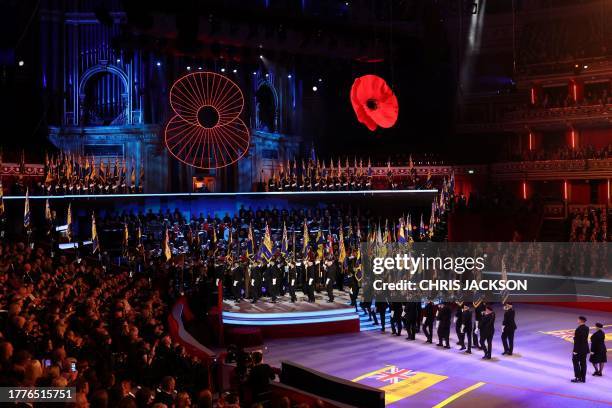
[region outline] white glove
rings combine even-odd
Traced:
[[[238,281],[235,280],[233,283],[234,288],[236,285],[237,287]]]
[[[291,286],[294,286],[295,282],[295,279],[291,279]]]
[[[423,317],[422,322],[422,324],[425,324],[426,318],[427,317]]]
[[[313,281],[313,280],[311,277],[308,282],[310,282],[307,284],[312,285]]]
[[[255,284],[255,280],[253,279],[251,279],[251,286],[254,286]]]
[[[461,325],[460,331],[461,333],[465,333],[465,325]]]
[[[276,278],[273,278],[272,280],[272,284],[275,285],[276,283]]]
[[[298,262],[297,261],[296,266],[301,266],[301,264],[302,263]]]
[[[216,279],[215,284],[215,286],[218,286],[219,284],[219,279]]]
[[[407,312],[403,311],[401,317],[405,317],[406,313]]]
[[[328,285],[330,281],[330,280],[328,277],[326,280],[326,285]]]

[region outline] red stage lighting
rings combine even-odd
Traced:
[[[352,86],[350,96],[352,106],[359,122],[363,123],[369,130],[374,131],[379,126],[383,128],[390,128],[397,122],[399,108],[397,98],[384,79],[375,75],[366,75],[355,79]]]
[[[239,117],[244,105],[244,97],[239,87],[225,76],[212,72],[198,72],[183,76],[174,83],[170,92],[170,104],[176,115],[167,123],[165,131],[165,143],[168,150],[176,159],[188,165],[203,169],[222,168],[236,162],[247,153],[250,142],[249,129]]]

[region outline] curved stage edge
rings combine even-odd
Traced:
[[[304,312],[262,313],[243,313],[223,311],[222,319],[230,338],[232,333],[237,334],[250,331],[259,331],[264,338],[280,338],[313,336],[359,332],[360,328],[359,317],[353,306],[345,308]]]

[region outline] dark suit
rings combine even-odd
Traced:
[[[504,312],[504,316],[502,324],[503,328],[501,337],[504,349],[504,352],[511,355],[513,352],[514,338],[514,334],[517,327],[515,321],[515,313],[514,309],[509,309]]]
[[[287,288],[291,298],[291,302],[295,302],[297,299],[295,292],[295,284],[297,281],[297,269],[295,265],[296,264],[288,264],[287,267]]]
[[[315,264],[307,266],[305,276],[304,291],[308,298],[308,302],[315,302],[314,288],[315,278],[316,280],[317,269],[315,269]]]
[[[393,334],[400,336],[402,329],[402,321],[403,307],[402,303],[398,302],[392,302],[391,305],[392,316],[391,319],[391,326]]]
[[[589,330],[588,326],[581,324],[576,328],[574,336],[573,356],[572,360],[574,369],[575,377],[580,380],[585,381],[586,377],[587,367],[586,360],[589,353],[589,343],[588,345]]]
[[[253,303],[257,301],[261,295],[263,275],[263,271],[264,267],[259,265],[251,267],[251,286]]]
[[[451,322],[451,309],[446,305],[442,306],[444,307],[438,309],[437,319],[438,321],[437,336],[438,334],[438,345],[443,345],[448,348],[450,347],[449,342]]]
[[[458,304],[454,314],[455,320],[455,329],[458,340],[458,344],[462,344],[461,338],[462,312],[462,304]]]
[[[375,303],[376,307],[376,311],[379,315],[381,324],[381,331],[385,331],[386,311],[388,305],[386,301],[376,301]]]
[[[480,344],[485,354],[485,358],[491,358],[492,348],[492,342],[494,334],[494,330],[495,314],[493,313],[483,315],[481,319],[479,328],[480,332]]]
[[[473,327],[472,320],[472,313],[469,309],[462,312],[461,322],[462,320],[462,329],[460,339],[462,349],[465,348],[465,339],[467,339],[467,351],[471,353],[472,339],[472,331]]]
[[[415,340],[416,329],[419,325],[418,319],[419,315],[418,302],[409,302],[405,304],[405,325],[407,333],[407,339],[411,340]]]
[[[428,302],[423,310],[423,315],[424,321],[422,326],[423,328],[423,332],[427,338],[427,342],[432,343],[433,332],[433,328],[435,316],[435,307],[432,302]]]
[[[335,262],[332,262],[328,265],[327,263],[324,267],[325,275],[325,284],[326,290],[328,297],[328,302],[333,302],[334,300],[333,288],[336,277],[337,268]]]
[[[479,343],[478,335],[475,330],[480,328],[480,322],[482,318],[483,313],[485,309],[485,305],[482,301],[478,306],[476,306],[474,310],[475,322],[473,329],[473,344],[477,347],[481,346],[480,345],[480,341]]]

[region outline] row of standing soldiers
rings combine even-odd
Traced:
[[[353,191],[370,190],[372,187],[372,176],[367,174],[358,175],[356,174],[343,174],[339,176],[326,176],[314,175],[311,177],[307,175],[298,177],[296,174],[279,177],[274,176],[269,179],[267,187],[268,191]]]
[[[378,317],[380,318],[381,332],[385,331],[386,312],[390,307],[391,317],[391,328],[394,335],[401,336],[402,327],[407,331],[407,340],[415,340],[415,335],[422,329],[426,339],[426,343],[433,343],[434,325],[437,333],[439,347],[450,348],[450,336],[452,321],[454,323],[460,349],[469,355],[473,346],[480,349],[484,352],[483,359],[491,359],[492,343],[495,330],[495,314],[491,306],[483,302],[476,302],[471,307],[468,303],[458,302],[454,313],[449,303],[434,304],[430,299],[423,307],[420,302],[396,302],[376,301],[372,310],[372,302],[361,302],[362,310],[369,316],[369,320],[374,320],[374,324],[378,325]],[[514,347],[514,334],[516,330],[515,313],[511,303],[504,303],[504,317],[502,325],[502,341],[504,349],[504,355],[512,355]]]
[[[358,269],[355,256],[347,256],[346,265],[341,265],[338,260],[331,256],[321,261],[308,257],[304,258],[300,256],[286,258],[282,256],[276,255],[268,261],[260,260],[253,261],[245,257],[235,260],[228,260],[222,257],[217,258],[214,267],[215,285],[223,284],[224,294],[238,302],[249,298],[254,304],[262,297],[269,297],[272,302],[276,303],[278,296],[283,296],[288,293],[292,302],[297,302],[296,290],[301,290],[310,302],[315,302],[315,294],[324,290],[327,294],[327,302],[334,302],[334,288],[344,290],[345,281],[348,277],[348,284],[352,305],[356,307],[359,288],[359,282]]]

